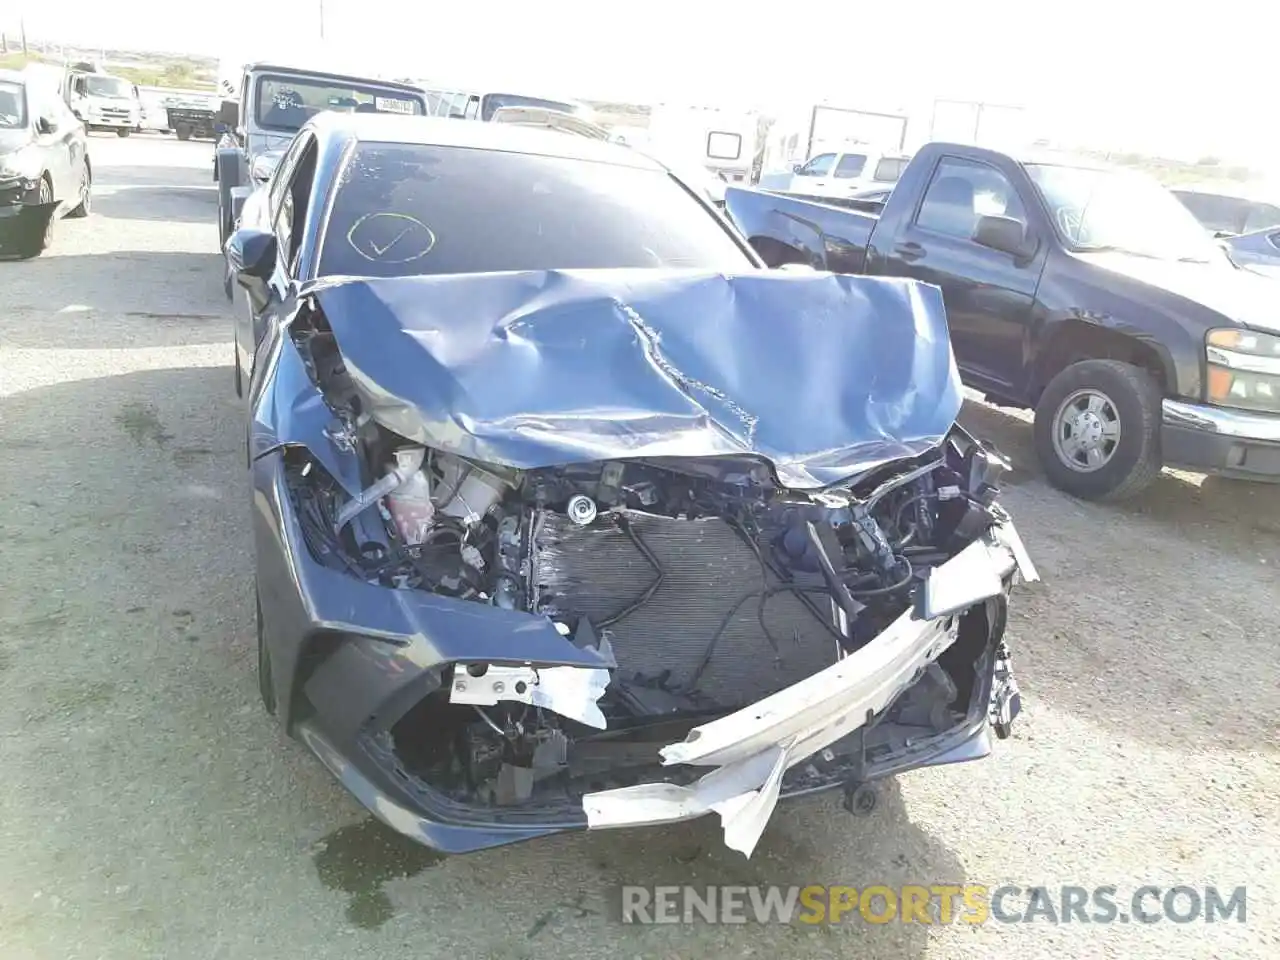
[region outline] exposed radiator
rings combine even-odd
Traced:
[[[652,677],[669,670],[671,683],[681,686],[689,681],[723,618],[744,595],[760,593],[763,573],[757,556],[722,519],[687,521],[627,512],[632,528],[662,565],[665,580],[654,596],[643,606],[609,628],[620,675]],[[644,592],[656,575],[646,558],[606,514],[587,527],[577,527],[566,518],[544,513],[534,540],[531,569],[539,607],[549,613],[577,613],[598,622],[619,611]],[[699,691],[724,707],[751,702],[830,665],[836,658],[835,640],[792,593],[777,593],[766,602],[764,618],[779,648],[775,651],[759,624],[757,596],[743,601],[718,640],[711,659],[698,682]],[[818,607],[824,612],[829,604],[819,596]]]

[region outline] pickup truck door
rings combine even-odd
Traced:
[[[837,157],[836,153],[822,153],[811,158],[792,175],[790,191],[798,194],[823,195],[826,188]]]
[[[1007,216],[1028,224],[1027,206],[1008,176],[992,164],[973,159],[944,155],[938,159],[921,200],[900,226],[884,256],[883,274],[916,278],[939,286],[943,292],[954,351],[965,382],[1016,398],[1024,376],[1024,345],[1027,341],[1036,291],[1044,262],[1046,243],[1028,261],[978,244],[971,239],[979,215]]]
[[[874,160],[865,153],[843,153],[838,158],[826,187],[821,194],[825,196],[848,196],[865,186],[865,178],[869,173],[868,166],[874,164]]]

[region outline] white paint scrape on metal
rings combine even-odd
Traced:
[[[590,828],[607,828],[680,821],[714,812],[720,814],[726,845],[750,857],[775,806],[786,770],[851,733],[888,707],[955,639],[959,624],[953,615],[922,619],[909,609],[870,643],[822,671],[730,715],[693,729],[684,741],[668,745],[660,751],[664,765],[685,764],[717,767],[689,786],[664,783],[645,784],[584,795],[583,803]],[[953,577],[963,582],[950,595],[970,589],[969,607],[999,592],[1002,579],[1018,568],[1021,542],[1007,522],[982,540],[994,577],[974,579],[971,574],[972,553],[959,565],[954,558],[932,574],[943,582]],[[1036,578],[1027,558],[1027,570]]]

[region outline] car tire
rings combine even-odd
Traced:
[[[116,131],[117,136],[121,138],[125,138],[131,135],[132,131],[126,128],[118,128]]]
[[[262,612],[259,594],[255,586],[255,615],[257,642],[257,676],[259,692],[264,708],[269,715],[276,715],[277,705],[269,649],[265,639]]]
[[[241,369],[239,365],[239,361],[238,342],[233,341],[233,370],[235,394],[239,398],[243,398],[243,383]]]
[[[89,164],[85,162],[80,191],[80,203],[67,215],[71,218],[85,218],[89,216],[92,210],[92,173]]]
[[[218,192],[218,203],[217,214],[218,218],[219,240],[218,248],[220,252],[224,250],[225,245],[230,233],[228,225],[228,215],[225,207],[224,194],[221,188]]]
[[[176,136],[181,141],[188,141],[191,137],[191,128],[186,124],[179,124],[176,128]]]
[[[56,211],[50,218],[44,232],[38,236],[28,238],[22,241],[17,250],[18,259],[31,259],[37,257],[51,246],[56,232],[55,228],[58,218]],[[41,179],[39,188],[38,201],[41,205],[53,202],[52,184],[46,176]]]
[[[1036,450],[1049,481],[1060,490],[1085,500],[1116,501],[1134,496],[1153,482],[1162,468],[1160,442],[1162,393],[1149,371],[1122,361],[1091,359],[1077,362],[1064,369],[1047,385],[1036,407],[1033,431]]]

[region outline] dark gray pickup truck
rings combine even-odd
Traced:
[[[805,264],[832,272],[910,277],[937,284],[943,291],[954,350],[964,381],[997,404],[1035,409],[1035,445],[1051,483],[1083,499],[1117,499],[1135,494],[1153,480],[1165,463],[1241,479],[1280,481],[1280,288],[1275,281],[1237,268],[1172,194],[1146,175],[1055,160],[1034,163],[972,146],[932,143],[915,155],[878,216],[764,191],[729,187],[725,207],[733,222],[770,266]]]

